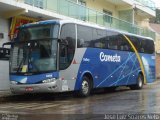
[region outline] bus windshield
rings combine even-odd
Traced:
[[[57,46],[58,30],[54,30],[56,28],[52,28],[53,29],[52,33],[51,35],[51,27],[45,26],[44,28],[42,27],[25,28],[21,31],[20,29],[18,37],[17,36],[16,41],[12,48],[11,53],[11,63],[10,72],[13,73],[40,73],[44,72],[55,71],[57,67]],[[45,31],[50,33],[42,33],[43,30],[47,30]],[[41,33],[46,35],[37,35]]]

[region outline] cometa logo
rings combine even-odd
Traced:
[[[105,55],[102,51],[100,54],[100,60],[103,62],[121,62],[121,56],[116,55],[118,54],[112,55]]]

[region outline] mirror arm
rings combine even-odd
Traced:
[[[62,43],[62,39],[58,39],[58,43]]]
[[[5,45],[10,45],[14,42],[7,42],[3,44],[2,47],[4,48]]]

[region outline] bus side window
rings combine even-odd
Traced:
[[[69,67],[69,66],[72,62],[74,56],[75,50],[76,41],[75,24],[72,24],[68,23],[70,24],[65,24],[62,26],[61,35],[61,39],[62,41],[59,46],[60,46],[59,51],[60,51],[59,54],[59,66],[60,70],[63,70]]]
[[[119,35],[118,39],[119,37],[119,46],[120,46],[119,50],[125,51],[129,51],[132,52],[133,51],[131,46],[128,41],[123,37],[125,36]]]
[[[145,42],[143,38],[140,43],[140,52],[143,53],[145,52]]]
[[[146,39],[142,39],[141,42],[141,51],[140,52],[148,54],[153,54],[154,52],[154,42],[151,40]]]
[[[91,41],[91,47],[96,48],[103,48],[104,50],[105,46],[105,43],[106,31],[104,30],[94,28],[93,31],[93,37]]]
[[[92,38],[93,40],[92,35],[92,28],[90,27],[79,25],[77,27],[77,39],[78,41],[77,46],[78,48],[89,47],[93,47],[91,44]]]
[[[117,50],[118,48],[118,33],[110,31],[107,32],[107,37],[109,38],[108,43],[108,49]]]
[[[84,46],[84,39],[80,38],[82,39],[78,39],[77,42],[77,47],[80,48]]]
[[[146,48],[147,53],[151,54],[155,53],[155,49],[154,42],[151,40],[147,40],[146,38],[146,45],[147,43]]]
[[[140,52],[144,53],[144,48],[140,48]]]
[[[64,64],[68,63],[67,62],[67,47],[64,45],[60,45],[60,61],[61,65]]]
[[[141,50],[143,51],[140,47],[140,42],[139,38],[132,36],[128,36],[126,37],[130,38],[131,41],[134,46],[139,53]],[[134,52],[134,50],[131,46],[131,52]]]

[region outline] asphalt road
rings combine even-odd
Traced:
[[[156,115],[160,114],[160,81],[154,82],[156,83],[145,85],[142,90],[131,90],[125,87],[119,88],[114,92],[109,92],[103,89],[94,91],[89,97],[85,98],[76,97],[75,93],[57,94],[50,94],[30,95],[20,95],[8,97],[0,101],[0,120],[62,120],[88,120],[110,119],[114,118],[115,114],[121,115],[140,114],[147,114],[156,113]],[[156,119],[160,119],[160,116],[154,116]],[[125,116],[118,116],[121,117],[127,117]],[[111,114],[113,116],[107,116]]]

